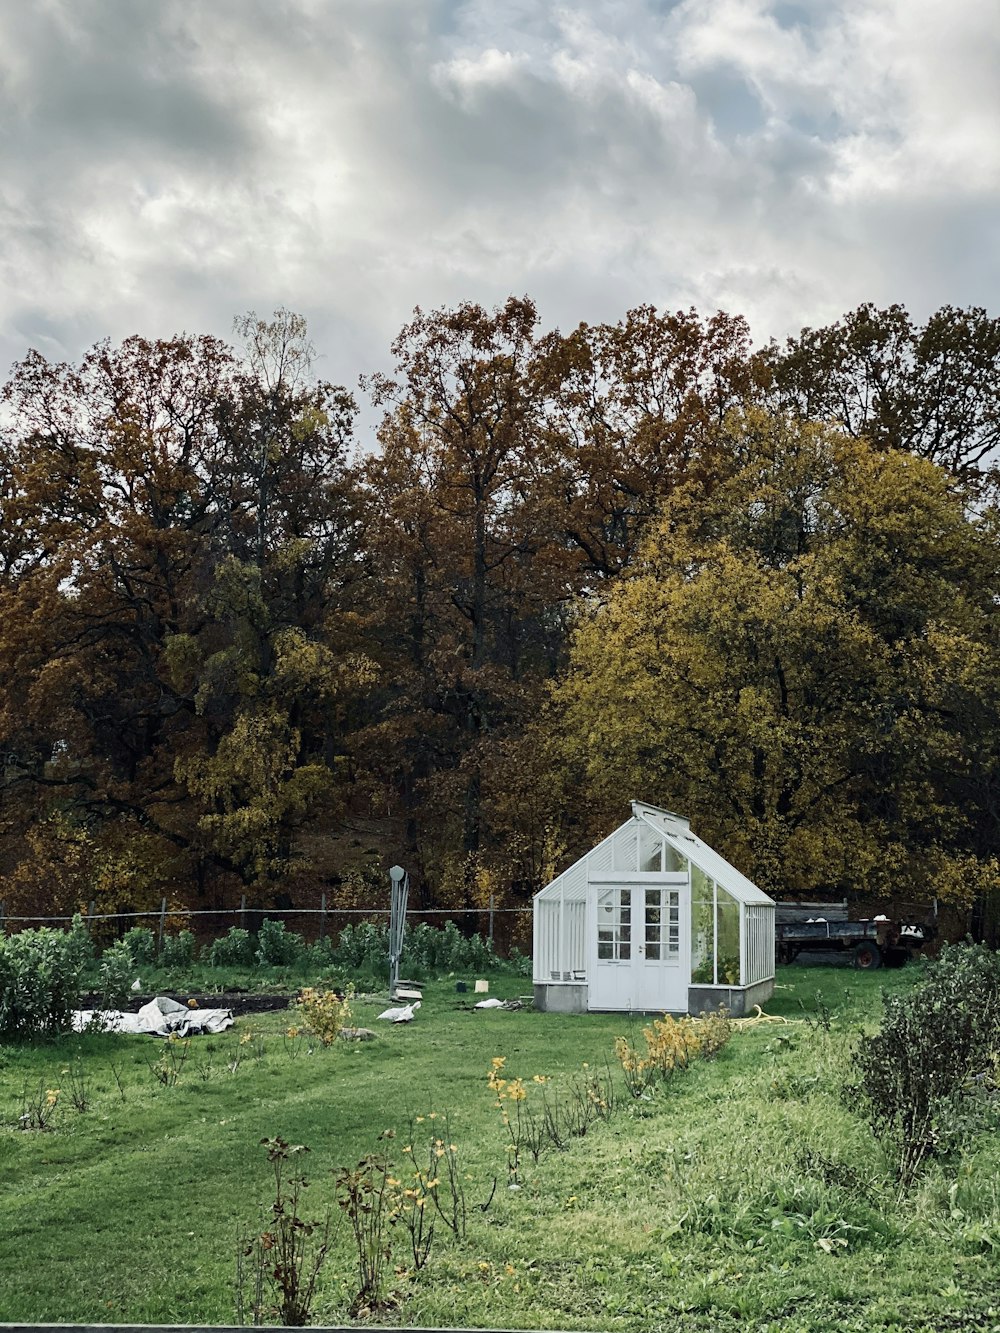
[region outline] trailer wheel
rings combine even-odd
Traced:
[[[882,964],[882,955],[877,944],[872,941],[862,941],[856,945],[853,954],[853,966],[859,970],[877,970]]]

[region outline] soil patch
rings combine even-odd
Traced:
[[[184,1005],[194,999],[200,1009],[229,1009],[236,1016],[285,1010],[295,1002],[298,994],[259,994],[237,991],[220,993],[180,992],[163,991],[155,993],[166,996]],[[155,998],[154,993],[131,994],[124,1007],[133,1013]],[[82,996],[79,1007],[83,1009],[93,1009],[100,1006],[101,996],[91,994]]]

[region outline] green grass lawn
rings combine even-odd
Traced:
[[[628,1024],[620,1017],[467,1010],[451,979],[430,985],[414,1024],[379,1028],[377,1041],[290,1054],[282,1037],[287,1014],[244,1020],[224,1035],[194,1039],[177,1085],[164,1087],[150,1069],[164,1049],[151,1039],[92,1035],[0,1052],[0,1321],[233,1323],[236,1234],[269,1203],[269,1171],[259,1140],[277,1135],[309,1146],[306,1214],[317,1216],[333,1201],[335,1170],[378,1148],[381,1131],[396,1130],[388,1145],[403,1170],[410,1117],[436,1115],[414,1126],[419,1150],[447,1117],[471,1203],[500,1182],[488,1211],[471,1210],[465,1241],[448,1240],[441,1225],[427,1267],[410,1276],[404,1235],[397,1235],[390,1284],[395,1304],[376,1323],[555,1329],[847,1330],[1000,1328],[1000,1207],[997,1144],[982,1139],[964,1160],[931,1165],[908,1197],[899,1198],[881,1150],[841,1094],[850,1047],[877,1023],[880,990],[912,985],[913,969],[867,976],[823,966],[782,968],[770,1013],[814,1021],[740,1031],[717,1060],[694,1064],[649,1100],[627,1099],[616,1071],[621,1106],[610,1121],[522,1166],[522,1188],[509,1191],[503,1127],[486,1079],[492,1057],[506,1057],[505,1074],[552,1076],[551,1095],[586,1064],[601,1070]],[[313,1322],[343,1322],[356,1287],[347,1223],[337,1209],[334,1244],[316,1298]],[[60,1089],[49,1130],[18,1129],[26,1090]],[[522,977],[493,977],[492,994],[515,995],[530,988]],[[369,1024],[385,1000],[356,1000],[354,1022]],[[84,1081],[91,1105],[81,1113],[70,1102],[72,1079]]]

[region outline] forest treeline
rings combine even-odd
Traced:
[[[64,912],[93,899],[111,911],[169,901],[188,906],[346,899],[358,886],[322,868],[319,847],[361,815],[385,822],[385,857],[408,863],[424,903],[452,906],[523,900],[596,835],[620,822],[632,797],[678,809],[765,888],[780,894],[989,900],[997,891],[1000,699],[996,445],[1000,436],[1000,323],[981,310],[944,308],[920,326],[901,308],[861,307],[833,325],[755,350],[742,317],[636,308],[615,324],[545,332],[527,297],[490,311],[473,304],[415,315],[393,344],[394,372],[360,381],[383,416],[374,440],[358,437],[353,393],[318,379],[304,321],[286,311],[238,320],[232,345],[204,335],[97,345],[75,366],[28,354],[5,385],[0,460],[0,894],[10,912]]]

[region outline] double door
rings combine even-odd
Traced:
[[[590,1008],[642,1012],[685,1011],[687,1007],[688,964],[687,949],[687,876],[657,875],[654,883],[651,875],[642,882],[609,881],[598,886],[592,938],[589,1004]]]

